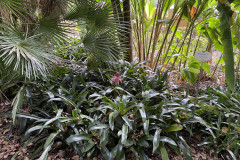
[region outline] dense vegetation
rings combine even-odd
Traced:
[[[216,1],[204,0],[160,0],[156,1],[136,0],[126,0],[122,1],[114,0],[73,0],[69,1],[59,0],[44,1],[24,0],[1,0],[0,38],[0,101],[12,101],[11,110],[0,115],[12,117],[12,124],[21,136],[22,149],[26,148],[30,142],[34,144],[29,158],[45,160],[51,150],[68,147],[74,149],[81,159],[91,159],[100,155],[104,159],[127,159],[133,155],[135,159],[148,159],[153,153],[157,153],[165,160],[169,159],[169,151],[181,154],[187,159],[191,160],[192,156],[190,144],[192,139],[197,139],[202,142],[197,145],[207,148],[214,148],[216,158],[221,155],[227,159],[240,159],[240,125],[239,54],[239,15],[240,5],[237,0],[220,0]],[[203,62],[203,69],[209,77],[213,77],[217,69],[225,70],[226,86],[190,92],[189,86],[195,84],[199,76],[201,63],[194,58],[194,54],[200,50],[211,52],[216,49],[222,53],[211,73],[209,62]],[[168,80],[171,72],[178,72],[176,79],[185,80],[187,84],[187,88],[182,89]],[[24,158],[16,153],[12,158],[19,159]],[[58,148],[53,148],[57,142],[62,142]],[[181,26],[182,21],[186,22],[186,26]],[[226,64],[221,68],[217,66],[221,64]],[[167,15],[171,9],[173,14]]]

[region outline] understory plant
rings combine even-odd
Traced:
[[[102,154],[102,159],[124,159],[133,154],[136,158],[147,159],[149,150],[153,153],[160,153],[163,159],[168,159],[168,153],[165,147],[170,147],[177,153],[183,152],[187,159],[191,159],[189,148],[183,136],[177,132],[183,130],[182,120],[186,118],[181,116],[188,108],[180,103],[170,103],[167,99],[171,97],[167,89],[167,81],[168,72],[162,75],[159,70],[155,75],[149,69],[147,73],[142,67],[143,64],[135,62],[131,64],[127,62],[122,61],[119,70],[122,76],[122,83],[116,86],[109,75],[113,75],[113,71],[106,72],[86,71],[76,74],[73,72],[65,72],[55,82],[49,81],[40,81],[37,83],[30,83],[23,87],[21,93],[23,97],[19,97],[24,101],[15,101],[24,104],[23,107],[16,112],[17,124],[21,126],[21,129],[26,131],[22,140],[26,145],[34,142],[34,152],[28,157],[34,159],[42,151],[40,158],[45,160],[54,143],[61,141],[63,147],[67,145],[71,146],[79,155],[81,159],[85,158],[90,159]]]
[[[155,73],[145,65],[146,62],[141,63],[120,61],[115,70],[89,70],[88,68],[82,69],[72,70],[62,67],[58,68],[58,74],[51,77],[51,80],[40,80],[23,85],[13,102],[23,107],[17,108],[12,113],[20,134],[23,134],[22,141],[24,144],[22,148],[26,148],[30,142],[34,144],[29,158],[34,159],[40,156],[40,159],[47,159],[49,152],[55,149],[60,149],[69,146],[76,151],[81,159],[85,158],[90,159],[97,157],[104,159],[126,159],[133,156],[137,159],[146,159],[150,158],[152,153],[157,153],[161,155],[163,159],[169,159],[169,150],[178,154],[182,153],[187,160],[192,159],[190,146],[188,144],[189,140],[189,136],[196,137],[200,137],[201,142],[199,146],[211,147],[216,149],[216,156],[222,155],[226,157],[231,157],[236,159],[239,154],[239,113],[238,109],[239,101],[239,93],[231,93],[231,91],[209,89],[200,96],[198,104],[194,104],[196,98],[177,96],[168,86],[168,72],[161,74],[160,69]],[[117,70],[120,73],[122,80],[119,84],[115,84],[112,79]]]
[[[239,159],[240,141],[240,121],[239,117],[240,113],[239,111],[240,105],[240,92],[238,91],[233,92],[228,89],[222,88],[218,88],[214,89],[209,87],[205,93],[200,96],[199,101],[199,108],[195,113],[200,116],[207,123],[211,126],[212,130],[207,130],[204,128],[200,129],[200,136],[204,137],[204,141],[200,145],[204,145],[208,148],[212,147],[216,149],[215,152],[216,155],[224,155],[228,154],[232,159]]]

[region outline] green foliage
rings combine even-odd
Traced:
[[[81,39],[77,37],[75,38],[73,38],[68,41],[64,41],[58,45],[56,47],[56,51],[59,55],[62,58],[67,60],[76,61],[82,60],[83,61],[82,59],[86,59],[88,58],[88,54],[83,52],[83,45],[81,45]]]
[[[48,76],[48,69],[51,68],[51,65],[57,62],[57,58],[55,55],[51,54],[51,50],[48,49],[37,40],[36,41],[37,36],[31,37],[27,37],[21,32],[16,28],[12,26],[1,25],[0,36],[0,59],[4,62],[4,66],[8,67],[10,72],[17,72],[18,74],[26,76],[27,78],[31,78],[32,76],[36,78],[40,75],[44,77]]]
[[[125,29],[125,25],[120,25],[118,21],[114,17],[110,4],[100,5],[94,0],[82,0],[75,3],[70,9],[70,10],[65,17],[65,20],[71,20],[77,22],[81,26],[82,24],[86,25],[86,33],[82,38],[82,42],[84,51],[94,57],[97,61],[101,62],[109,62],[107,63],[115,62],[123,55],[125,48],[123,44],[119,44],[120,41],[119,36],[120,32]],[[125,37],[120,36],[123,38]]]
[[[37,86],[33,83],[28,84],[28,95],[26,100],[29,112],[26,113],[24,109],[19,108],[17,117],[22,118],[27,120],[28,128],[22,140],[27,140],[30,135],[35,136],[40,134],[41,138],[35,140],[35,149],[39,151],[43,150],[41,158],[45,160],[54,142],[63,141],[63,146],[68,145],[72,146],[77,152],[82,157],[92,158],[100,154],[106,159],[117,159],[126,157],[128,153],[132,153],[141,159],[148,156],[146,151],[150,150],[160,154],[165,158],[169,157],[165,147],[166,145],[172,148],[178,153],[184,150],[187,156],[191,154],[187,148],[185,140],[177,133],[183,129],[181,113],[185,112],[187,108],[181,107],[180,103],[170,103],[166,100],[169,95],[166,91],[167,83],[167,73],[161,75],[159,70],[156,75],[150,71],[148,75],[142,68],[141,63],[136,63],[121,62],[124,63],[119,69],[122,73],[123,82],[119,86],[115,86],[110,77],[111,73],[90,71],[81,73],[77,75],[70,72],[58,80],[60,82],[40,82]],[[102,75],[102,78],[98,76],[98,74]],[[34,153],[29,157],[34,157]]]
[[[205,137],[204,141],[200,145],[205,145],[209,148],[212,147],[216,148],[215,152],[217,156],[218,155],[224,153],[228,153],[232,159],[239,159],[239,154],[240,146],[239,148],[240,133],[239,126],[240,124],[239,117],[240,91],[232,92],[225,89],[219,89],[221,88],[216,89],[208,88],[206,92],[201,96],[199,104],[199,110],[195,112],[204,119],[207,123],[211,125],[212,130],[207,130],[204,128],[200,129],[200,135]]]
[[[115,72],[111,71],[78,70],[74,71],[64,69],[59,71],[57,77],[52,77],[50,81],[40,81],[26,84],[19,92],[17,97],[14,101],[15,106],[22,106],[14,109],[14,114],[20,120],[17,124],[25,127],[26,132],[22,139],[26,144],[35,143],[33,150],[35,150],[29,158],[35,158],[38,153],[42,151],[41,159],[46,159],[49,151],[51,151],[54,143],[62,142],[61,147],[71,146],[81,157],[90,159],[100,155],[105,159],[125,159],[130,153],[134,154],[136,158],[145,159],[149,156],[149,152],[160,154],[165,159],[169,158],[166,146],[171,147],[178,155],[181,151],[187,159],[192,159],[190,149],[185,139],[189,135],[199,136],[204,141],[198,145],[216,148],[216,155],[224,153],[234,158],[237,157],[239,150],[238,144],[239,140],[239,94],[238,92],[232,93],[228,91],[216,89],[209,89],[199,98],[199,102],[195,109],[194,99],[185,98],[173,96],[167,89],[167,81],[168,73],[160,74],[161,68],[155,74],[149,70],[144,70],[144,63],[136,63],[135,61],[131,63],[121,61],[117,67],[122,76],[123,81],[119,85],[115,85],[111,78]],[[28,140],[29,136],[36,138]]]
[[[170,159],[166,148],[170,148],[179,154],[183,153],[186,159],[192,160],[190,148],[184,138],[198,134],[204,140],[200,145],[216,149],[216,155],[224,153],[237,160],[239,152],[239,141],[240,123],[239,114],[240,96],[239,91],[234,92],[217,89],[210,89],[201,96],[197,105],[193,103],[194,99],[173,95],[172,91],[168,89],[168,72],[162,73],[170,61],[173,67],[178,64],[184,79],[193,84],[196,82],[200,64],[189,52],[195,53],[203,36],[207,38],[210,45],[214,44],[219,51],[224,52],[224,58],[226,66],[227,83],[232,91],[234,87],[234,74],[233,47],[239,48],[239,13],[234,21],[237,25],[230,28],[232,14],[231,7],[219,1],[220,20],[214,18],[218,13],[213,12],[217,2],[189,0],[174,1],[166,0],[157,5],[154,1],[132,1],[134,22],[133,24],[136,41],[136,49],[140,60],[151,60],[137,63],[136,59],[131,63],[120,60],[124,55],[126,49],[123,43],[124,38],[121,34],[126,33],[126,26],[119,22],[113,13],[111,4],[93,0],[82,0],[72,1],[63,5],[69,5],[67,13],[63,15],[52,16],[48,15],[46,10],[34,17],[35,7],[30,11],[28,6],[34,5],[25,1],[1,0],[0,7],[5,8],[0,13],[2,17],[0,27],[0,98],[7,91],[17,88],[16,96],[13,100],[12,119],[20,134],[24,131],[23,141],[25,142],[24,148],[30,143],[34,143],[34,152],[28,157],[35,160],[41,151],[40,159],[45,160],[56,142],[62,142],[61,147],[71,146],[78,153],[80,157],[90,159],[100,155],[105,159],[125,159],[131,153],[135,155],[136,159],[147,159],[150,153],[159,153],[163,159]],[[121,72],[122,82],[117,85],[111,80],[116,71]],[[182,35],[182,29],[178,26],[182,18],[190,22],[188,27]],[[78,28],[81,37],[71,39],[69,29]],[[166,19],[167,11],[174,2],[174,13],[171,19]],[[199,39],[191,43],[196,26]],[[202,69],[210,74],[210,66],[204,62]],[[232,8],[239,11],[239,2],[233,1]],[[198,11],[192,16],[189,11],[194,5]],[[52,67],[61,59],[62,63],[56,67]],[[34,76],[33,82],[27,82],[27,78],[31,80]],[[231,30],[235,34],[231,38]],[[160,62],[164,67],[158,67]],[[153,68],[157,72],[154,72],[149,68]],[[54,49],[58,55],[54,54]]]
[[[3,63],[0,58],[0,102],[6,100],[9,95],[8,94],[8,93],[12,95],[12,93],[9,93],[8,90],[13,87],[17,85],[21,80],[22,82],[22,77],[20,76],[15,72],[8,72],[10,71],[6,69]],[[15,89],[17,88],[19,87],[15,87]]]
[[[4,66],[9,68],[28,78],[36,78],[40,76],[46,77],[54,64],[59,64],[60,59],[53,54],[54,49],[62,42],[66,42],[73,35],[72,31],[82,27],[78,45],[81,46],[82,50],[98,64],[108,63],[108,66],[117,61],[124,55],[125,47],[118,42],[120,42],[119,35],[120,31],[125,29],[125,25],[119,25],[117,20],[114,19],[111,6],[108,4],[104,4],[100,5],[98,2],[94,1],[83,0],[65,3],[67,2],[48,3],[44,8],[39,4],[33,4],[20,0],[16,1],[9,0],[5,0],[0,3],[1,8],[8,8],[8,11],[1,13],[3,17],[2,21],[0,21],[1,28],[0,35],[0,59],[4,62]],[[63,15],[59,15],[60,13],[56,13],[56,16],[51,14],[53,9],[60,6],[67,7],[68,5],[68,11]],[[4,17],[10,17],[10,19],[4,19]],[[50,6],[50,4],[54,4],[57,6]],[[30,5],[33,9],[28,9]],[[59,8],[63,14],[61,7]]]
[[[192,84],[195,84],[196,83],[198,79],[197,80],[198,75],[200,72],[201,62],[195,59],[195,57],[191,56],[190,55],[190,59],[188,61],[188,68],[183,69],[182,73],[182,77],[188,82]],[[202,69],[208,73],[210,73],[210,67],[208,63],[206,62],[204,62],[202,68]]]
[[[225,64],[225,72],[226,82],[231,90],[234,91],[235,87],[235,80],[234,63],[233,46],[232,41],[231,28],[230,24],[231,22],[231,18],[233,14],[233,12],[226,2],[222,4],[220,1],[218,4],[218,10],[220,13],[220,19],[221,23],[219,27],[221,31],[221,37],[223,44],[223,50],[224,56],[223,56]],[[228,3],[230,3],[233,1],[229,0],[232,1]]]

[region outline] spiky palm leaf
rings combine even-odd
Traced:
[[[39,20],[36,26],[35,33],[35,34],[39,34],[44,41],[55,43],[56,42],[65,40],[65,42],[68,38],[68,34],[71,34],[71,32],[67,29],[71,27],[70,25],[57,18],[53,18],[47,17]]]
[[[65,17],[66,20],[70,20],[75,21],[80,25],[85,24],[87,31],[86,36],[82,37],[85,51],[87,52],[104,62],[116,61],[121,56],[122,56],[126,49],[127,48],[120,44],[120,38],[125,38],[122,36],[118,36],[125,30],[126,26],[122,24],[119,24],[118,20],[114,16],[110,4],[99,3],[93,0],[78,0],[71,8],[67,15]]]
[[[19,77],[17,73],[13,72],[9,72],[9,71],[4,65],[3,60],[2,62],[0,58],[0,102],[2,102],[7,99],[8,99],[7,96],[4,91],[5,91],[10,88],[16,85],[16,84],[20,77]]]
[[[4,29],[0,29],[0,57],[6,67],[9,67],[9,71],[13,70],[18,72],[18,73],[27,77],[27,78],[31,78],[32,76],[36,78],[40,75],[45,77],[48,73],[48,69],[51,68],[52,65],[57,62],[57,57],[52,54],[51,53],[51,49],[42,44],[38,41],[37,40],[38,36],[26,37],[17,29],[11,26],[3,25],[0,26]]]
[[[25,15],[22,13],[26,13],[26,11],[25,4],[29,3],[23,0],[2,0],[0,1],[0,6],[1,10],[0,12],[3,19],[7,20],[11,20],[11,19],[13,15],[17,17]]]

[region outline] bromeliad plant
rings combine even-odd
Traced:
[[[160,72],[160,67],[156,74],[151,73],[151,70],[144,70],[141,63],[135,63],[121,62],[119,69],[123,80],[117,86],[112,80],[112,75],[116,72],[106,71],[102,72],[90,70],[77,71],[76,73],[68,70],[64,70],[56,78],[52,77],[53,81],[38,81],[38,83],[30,83],[25,85],[21,90],[19,97],[25,101],[14,100],[16,103],[24,105],[15,112],[15,116],[18,120],[16,124],[20,126],[20,132],[26,131],[22,140],[26,143],[23,148],[29,144],[34,143],[34,152],[28,157],[34,160],[41,151],[41,159],[46,159],[50,150],[55,149],[55,143],[62,144],[57,148],[63,148],[69,145],[77,152],[81,159],[85,158],[89,159],[100,156],[104,159],[127,159],[131,154],[140,159],[146,159],[150,157],[149,153],[159,153],[163,159],[170,159],[166,148],[171,148],[178,154],[182,152],[187,159],[192,159],[191,156],[190,148],[184,138],[190,135],[200,134],[205,141],[199,145],[206,145],[216,147],[219,153],[226,151],[233,157],[237,154],[238,148],[238,112],[235,108],[235,104],[239,105],[237,101],[238,96],[231,97],[231,101],[225,99],[228,95],[223,96],[223,100],[215,97],[225,95],[220,92],[215,92],[216,96],[202,97],[195,110],[192,98],[175,98],[167,89],[167,72],[163,76]],[[214,105],[215,109],[211,109],[210,105]],[[237,143],[231,143],[234,139]],[[232,106],[229,110],[228,104]],[[234,138],[230,137],[234,134]]]
[[[159,70],[158,74],[146,73],[142,68],[140,63],[134,64],[127,63],[122,67],[127,70],[122,74],[123,82],[116,86],[111,80],[110,76],[102,73],[105,83],[94,81],[88,79],[97,80],[96,71],[91,77],[91,72],[83,72],[77,75],[73,74],[68,74],[56,85],[51,85],[52,82],[42,82],[37,85],[33,83],[24,88],[26,97],[25,104],[16,115],[21,121],[27,130],[23,139],[26,140],[30,135],[35,137],[27,141],[25,145],[34,142],[36,151],[29,158],[35,158],[38,153],[43,151],[40,159],[46,159],[49,151],[51,150],[53,144],[60,141],[62,143],[61,147],[68,145],[75,149],[81,158],[85,158],[92,159],[100,154],[105,159],[125,159],[131,152],[136,158],[145,159],[149,156],[146,152],[160,153],[164,159],[168,159],[168,154],[166,150],[166,145],[172,148],[179,154],[182,150],[185,156],[191,160],[189,147],[183,138],[178,132],[183,129],[181,113],[190,109],[183,107],[177,103],[169,103],[166,98],[169,96],[165,89],[167,86],[166,80],[167,74],[161,75]],[[132,87],[127,87],[127,84]]]

